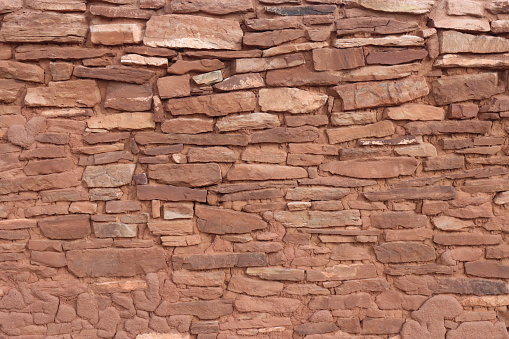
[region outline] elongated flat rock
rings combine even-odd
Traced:
[[[330,143],[333,144],[344,142],[357,139],[375,137],[383,137],[391,135],[395,133],[395,127],[391,121],[385,120],[377,123],[360,126],[343,127],[332,129],[327,129],[327,133]]]
[[[423,14],[428,13],[431,9],[435,2],[434,0],[425,0],[421,1],[417,0],[353,0],[352,2],[357,4],[365,8],[377,11],[390,12],[404,13],[417,14]]]
[[[220,182],[222,178],[221,175],[221,170],[218,164],[163,164],[149,165],[149,172],[148,174],[149,178],[154,179],[161,183],[179,186],[193,187],[197,187],[211,185]]]
[[[339,48],[349,48],[367,46],[390,46],[394,47],[399,46],[420,46],[424,45],[424,39],[420,37],[411,35],[405,35],[401,36],[389,36],[378,38],[353,38],[337,39],[334,43],[334,47]]]
[[[93,117],[87,120],[87,124],[89,128],[107,129],[108,130],[114,129],[129,130],[151,128],[155,128],[155,123],[153,118],[153,114],[149,113],[120,113],[118,114],[113,114],[101,116]]]
[[[400,188],[390,190],[375,192],[368,192],[363,195],[370,201],[380,201],[404,199],[411,199],[446,200],[450,200],[456,198],[456,191],[454,187],[450,186],[431,186],[427,187],[422,187]]]
[[[439,57],[435,62],[434,66],[441,68],[454,68],[458,67],[463,68],[469,68],[500,69],[506,69],[509,65],[509,56],[508,52],[503,54],[493,55],[471,55],[451,54],[447,54]]]
[[[162,248],[151,247],[153,248],[131,248],[127,249],[111,248],[69,251],[66,253],[68,269],[74,274],[79,277],[129,277],[152,272],[156,272],[167,267],[164,252]]]
[[[168,100],[166,106],[170,112],[174,115],[203,114],[210,116],[222,116],[234,113],[254,111],[256,104],[256,98],[253,92],[239,92],[225,93],[194,97]]]
[[[477,53],[484,54],[509,52],[509,39],[501,37],[497,37],[486,35],[476,35],[458,32],[458,31],[447,30],[439,32],[440,49],[441,53]]]
[[[98,87],[95,81],[91,80],[70,80],[72,81],[50,82],[48,87],[42,87],[28,88],[25,98],[25,104],[29,106],[77,107],[93,107],[101,101],[101,95]]]
[[[385,157],[371,160],[365,160],[333,161],[320,165],[320,169],[335,174],[352,177],[368,179],[379,178],[390,178],[397,177],[401,175],[412,175],[415,171],[420,163],[420,161],[414,158],[406,157]]]
[[[201,205],[197,205],[195,212],[198,219],[197,227],[202,232],[216,234],[239,233],[248,233],[252,231],[266,228],[268,226],[266,222],[261,219],[258,215],[234,211],[232,210],[218,208]]]
[[[242,46],[243,32],[239,25],[238,21],[189,15],[169,15],[154,16],[147,22],[147,26],[143,40],[145,45],[153,47],[183,48],[241,50]]]
[[[307,172],[303,167],[282,166],[276,165],[254,164],[238,164],[233,166],[227,174],[227,180],[282,180],[304,178],[308,176]]]
[[[28,60],[51,59],[68,59],[73,60],[93,58],[98,58],[104,56],[113,56],[114,54],[110,49],[75,47],[70,47],[54,45],[47,45],[43,46],[35,45],[23,45],[16,48],[15,55],[16,60],[24,61]]]
[[[74,69],[73,75],[80,78],[89,78],[123,82],[141,84],[147,83],[155,74],[153,71],[122,66],[110,66],[102,68],[96,67],[77,66]]]
[[[8,42],[22,42],[20,43],[36,42],[83,43],[87,34],[89,26],[84,15],[78,14],[31,11],[19,11],[6,15],[3,19],[2,26],[0,30],[0,40]]]
[[[259,92],[259,103],[263,111],[285,112],[292,113],[310,113],[322,107],[327,102],[328,96],[320,93],[307,91],[294,88],[273,88],[269,89],[261,89]]]
[[[343,104],[343,109],[348,110],[381,106],[388,106],[400,104],[425,96],[429,93],[429,89],[424,77],[420,76],[411,76],[400,80],[381,82],[367,82],[336,86],[332,88],[341,99]]]
[[[208,0],[176,0],[171,2],[171,8],[174,13],[188,13],[201,12],[218,15],[222,15],[232,13],[239,12],[254,11],[253,5],[250,1],[240,0],[216,0],[212,1]]]
[[[313,211],[298,211],[294,212],[286,211],[275,212],[274,215],[275,220],[282,223],[285,227],[298,227],[321,228],[332,227],[337,226],[358,225],[362,224],[362,220],[360,218],[360,212],[357,210],[346,210],[344,211],[331,212]]]
[[[392,242],[379,245],[374,248],[377,259],[384,263],[399,263],[410,262],[431,261],[436,259],[436,254],[434,248],[430,246],[418,243],[404,242]]]

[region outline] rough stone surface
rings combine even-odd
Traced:
[[[285,112],[292,113],[310,113],[322,107],[327,102],[328,96],[322,94],[305,91],[294,88],[277,88],[273,89],[261,89],[259,93],[259,104],[263,111]]]
[[[300,338],[311,339],[410,339],[509,338],[506,327],[509,322],[509,246],[506,242],[509,231],[508,134],[509,0],[0,0],[0,329],[0,338],[276,339]]]
[[[209,18],[189,15],[180,15],[168,14],[170,15],[156,16],[152,17],[148,22],[143,41],[145,45],[153,47],[183,48],[210,49],[240,50],[243,33],[238,22],[233,20]]]
[[[362,83],[347,85],[334,86],[334,90],[341,99],[345,110],[382,106],[387,106],[404,103],[429,94],[429,89],[423,77],[410,77],[405,79],[392,82],[366,83]]]

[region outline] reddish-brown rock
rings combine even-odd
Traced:
[[[360,67],[365,65],[364,58],[364,54],[362,48],[341,49],[331,48],[323,48],[321,49],[314,49],[312,54],[313,58],[314,70],[319,71],[335,70],[350,69]]]
[[[440,105],[469,100],[476,100],[488,98],[504,91],[503,87],[499,85],[499,79],[497,73],[482,73],[478,74],[473,74],[453,76],[438,79],[433,82],[433,94],[438,105]]]
[[[391,178],[403,175],[410,175],[414,173],[420,162],[414,158],[406,157],[398,158],[396,157],[392,158],[387,157],[370,160],[333,161],[320,165],[321,170],[330,172],[336,174],[359,178],[364,178],[368,179],[373,178]]]
[[[104,101],[105,107],[116,109],[122,111],[146,111],[151,109],[152,105],[152,92],[151,88],[145,85],[139,85],[119,83],[109,83],[106,93],[105,102]]]
[[[191,92],[190,79],[190,75],[183,75],[181,76],[177,76],[163,77],[158,79],[157,84],[159,95],[162,99],[190,96]]]
[[[25,97],[25,104],[29,106],[45,106],[68,107],[93,107],[101,101],[101,96],[96,82],[91,80],[71,80],[73,81],[57,82],[50,82],[48,87],[43,87],[29,88]]]
[[[149,171],[148,175],[150,179],[155,179],[159,182],[178,186],[195,187],[206,186],[220,182],[222,180],[220,167],[216,164],[162,164],[158,165],[149,165]]]
[[[147,23],[147,27],[144,38],[144,44],[153,47],[186,48],[240,50],[243,33],[238,22],[234,20],[211,18],[189,15],[179,15],[169,14],[165,15],[153,16]]]
[[[195,213],[199,220],[198,220],[197,225],[199,230],[206,233],[218,234],[235,233],[247,233],[256,230],[267,228],[267,223],[258,216],[254,214],[250,214],[231,210],[223,209],[201,205],[197,205]]]
[[[0,30],[0,39],[7,42],[18,42],[22,43],[31,42],[51,42],[74,43],[83,43],[88,30],[88,25],[84,15],[80,14],[76,14],[32,11],[26,10],[8,14],[4,18],[2,27]]]
[[[218,299],[220,300],[208,301],[176,302],[163,301],[155,311],[155,314],[159,316],[186,315],[194,315],[201,319],[206,320],[215,319],[233,313],[233,301],[229,299]]]
[[[375,247],[376,258],[383,263],[397,263],[410,262],[431,261],[436,259],[436,256],[434,248],[430,246],[418,243],[404,242],[393,242],[379,245]]]
[[[282,180],[289,179],[304,178],[308,176],[306,170],[299,167],[269,165],[255,164],[240,164],[233,166],[227,174],[227,180]]]
[[[266,266],[267,262],[266,253],[218,253],[216,254],[211,254],[203,255],[199,254],[195,255],[173,255],[172,259],[173,261],[174,269],[202,270],[206,270],[218,268],[249,267]]]
[[[78,277],[129,277],[152,272],[156,272],[167,267],[165,259],[164,252],[161,248],[151,247],[153,248],[136,248],[122,249],[112,248],[81,250],[73,250],[66,253],[68,269]]]
[[[227,93],[179,99],[174,99],[168,100],[166,106],[169,111],[174,115],[203,114],[210,116],[222,116],[233,113],[253,111],[255,109],[256,101],[254,93],[250,92],[233,92],[231,93]]]
[[[200,189],[196,189],[166,185],[137,185],[137,195],[138,199],[143,200],[152,200],[175,201],[193,201],[204,202],[206,201],[207,191]]]
[[[66,240],[83,238],[91,233],[90,217],[87,215],[71,215],[65,216],[47,218],[39,220],[39,226],[42,232],[47,238],[54,239],[66,239]]]
[[[360,83],[337,86],[333,88],[338,97],[342,99],[344,109],[347,110],[380,106],[387,106],[404,103],[424,96],[429,93],[429,89],[424,77],[418,76],[413,76],[404,79],[390,82]]]

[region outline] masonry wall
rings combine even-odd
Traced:
[[[509,0],[102,0],[0,0],[0,338],[102,338],[177,339],[298,338],[431,339],[508,338],[509,312],[509,235],[509,145],[508,138]]]

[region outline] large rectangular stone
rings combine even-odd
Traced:
[[[64,46],[54,45],[22,45],[17,47],[15,53],[15,59],[23,61],[31,60],[50,59],[67,59],[74,60],[94,58],[99,58],[105,56],[114,56],[113,50],[108,49]]]
[[[353,0],[353,2],[364,8],[379,11],[393,13],[424,14],[430,12],[436,0],[425,0],[421,1],[405,0]]]
[[[411,76],[401,80],[382,82],[367,82],[336,86],[333,89],[338,97],[342,98],[343,109],[348,110],[381,106],[388,106],[401,104],[425,96],[429,93],[429,89],[426,80],[423,76]]]
[[[320,165],[320,170],[326,171],[335,174],[352,177],[368,179],[379,178],[391,178],[406,175],[412,175],[416,170],[420,162],[420,161],[412,157],[382,157],[375,159],[367,159],[340,161],[333,161]]]
[[[163,164],[149,165],[149,170],[148,177],[161,183],[179,186],[194,187],[206,186],[218,183],[222,181],[221,170],[218,164],[208,163],[210,164]]]
[[[261,279],[268,280],[296,281],[300,281],[304,280],[305,276],[305,271],[301,269],[296,269],[273,267],[249,267],[246,271],[247,275],[255,276]]]
[[[143,145],[154,144],[187,144],[194,145],[217,146],[233,145],[238,146],[246,146],[248,143],[248,136],[239,134],[230,134],[226,135],[209,133],[205,134],[169,134],[149,132],[138,132],[135,137],[136,142]]]
[[[136,167],[136,164],[112,164],[114,165],[92,166],[87,166],[83,175],[83,180],[87,185],[87,187],[117,187],[129,184],[131,182],[134,171]]]
[[[233,300],[227,299],[218,299],[220,300],[206,301],[176,302],[163,301],[155,311],[155,314],[161,317],[165,317],[175,315],[187,315],[196,316],[201,319],[206,320],[215,319],[233,313]],[[185,338],[182,336],[179,334],[179,338]],[[174,338],[173,333],[171,338]],[[189,336],[184,337],[189,338]]]
[[[200,205],[197,204],[195,210],[196,215],[198,218],[198,229],[202,232],[216,234],[239,233],[248,233],[252,231],[266,228],[268,225],[262,218],[255,214],[252,214],[225,209],[208,206]]]
[[[92,117],[87,120],[87,124],[89,128],[96,129],[102,129],[111,130],[115,129],[126,130],[134,130],[150,128],[155,128],[155,124],[153,114],[148,112],[146,113],[119,113],[106,115],[96,116]]]
[[[440,49],[441,53],[483,53],[487,54],[492,53],[503,53],[509,51],[509,40],[505,38],[486,35],[475,35],[463,33],[456,31],[451,30],[447,31],[443,31],[439,32]]]
[[[409,294],[421,294],[425,295],[438,294],[457,294],[476,295],[480,296],[485,295],[499,295],[509,293],[509,290],[506,283],[502,281],[498,281],[482,279],[466,278],[459,278],[441,277],[406,275],[401,277],[395,277],[394,282],[395,286],[400,289]],[[466,263],[467,265],[471,263]]]
[[[13,79],[40,83],[44,83],[44,69],[36,65],[28,64],[15,61],[0,60],[0,76],[3,78]]]
[[[15,193],[25,191],[40,191],[45,190],[66,188],[75,187],[81,185],[81,170],[76,170],[72,172],[57,173],[53,174],[24,177],[20,177],[13,179],[0,179],[0,194],[4,194]]]
[[[266,254],[254,252],[252,253],[227,253],[205,254],[183,255],[173,255],[172,260],[174,269],[177,270],[183,269],[194,270],[208,270],[218,268],[249,267],[266,266],[267,262]]]
[[[287,227],[299,227],[320,228],[353,225],[361,225],[362,221],[360,217],[360,212],[357,210],[347,210],[343,211],[332,212],[312,211],[298,211],[294,212],[288,211],[278,211],[274,213],[274,219]]]
[[[168,185],[137,185],[137,196],[139,200],[151,200],[174,201],[190,201],[205,202],[207,197],[207,190],[187,188]]]
[[[149,82],[156,73],[153,71],[144,69],[113,65],[114,66],[100,67],[93,67],[77,66],[74,68],[73,75],[80,78],[89,78],[130,83],[143,84]]]
[[[456,198],[456,191],[454,187],[450,186],[427,186],[423,187],[399,188],[383,191],[362,193],[370,201],[375,201],[398,200],[402,199],[419,200],[423,199],[434,200],[450,200]]]
[[[349,280],[366,279],[377,278],[376,266],[372,264],[349,264],[347,265],[337,265],[330,267],[322,269],[315,269],[307,270],[306,280],[315,282],[326,281],[336,281]]]
[[[167,101],[166,106],[172,115],[205,114],[209,116],[222,116],[234,113],[255,111],[256,103],[256,98],[253,92],[234,92],[230,93],[226,93],[209,95],[178,99],[172,99]]]
[[[25,98],[25,104],[29,106],[77,107],[93,107],[101,102],[101,95],[96,82],[92,80],[69,80],[71,81],[54,82],[50,82],[47,87],[36,87],[28,88]]]
[[[0,32],[0,41],[25,43],[30,42],[38,42],[83,43],[87,34],[88,28],[87,20],[83,14],[76,14],[48,12],[28,11],[19,11],[5,15]]]
[[[443,234],[438,234],[434,235],[433,240],[435,243],[446,246],[468,246],[491,245],[497,245],[503,242],[502,235],[486,234],[477,233],[459,232]]]
[[[153,16],[148,22],[144,38],[144,44],[153,47],[183,48],[241,50],[242,46],[242,42],[243,32],[238,21],[234,20],[211,18],[201,16],[185,15],[175,15],[170,14],[166,15]]]
[[[239,180],[281,180],[303,178],[307,177],[307,171],[303,168],[299,167],[275,165],[255,164],[237,164],[232,167],[227,174],[227,179],[232,181]]]
[[[505,88],[499,84],[498,73],[480,73],[478,74],[471,74],[451,76],[438,79],[433,82],[433,94],[438,105],[444,105],[456,102],[471,100],[479,100],[488,98],[496,94],[504,92]]]
[[[130,277],[159,271],[166,268],[165,254],[162,248],[152,247],[150,248],[129,248],[125,249],[115,248],[111,248],[84,250],[74,250],[66,252],[67,264],[69,270],[75,275],[79,277]]]
[[[174,13],[187,13],[202,12],[217,15],[221,15],[239,12],[254,11],[252,2],[241,0],[216,0],[212,1],[208,0],[175,0],[171,2],[171,8]]]
[[[237,73],[251,73],[262,72],[270,70],[277,69],[293,67],[301,65],[305,63],[305,60],[303,54],[299,53],[297,54],[290,54],[279,56],[272,57],[268,58],[245,58],[237,59],[232,62],[232,72]]]
[[[416,135],[436,135],[443,134],[462,133],[485,134],[489,131],[493,123],[489,121],[482,121],[472,120],[470,121],[440,121],[418,122],[410,122],[405,125],[405,128],[409,134]]]
[[[335,144],[358,139],[374,137],[382,137],[389,136],[395,133],[395,127],[393,123],[388,120],[386,120],[372,124],[357,126],[334,128],[330,128],[326,130],[328,138],[330,143]]]

